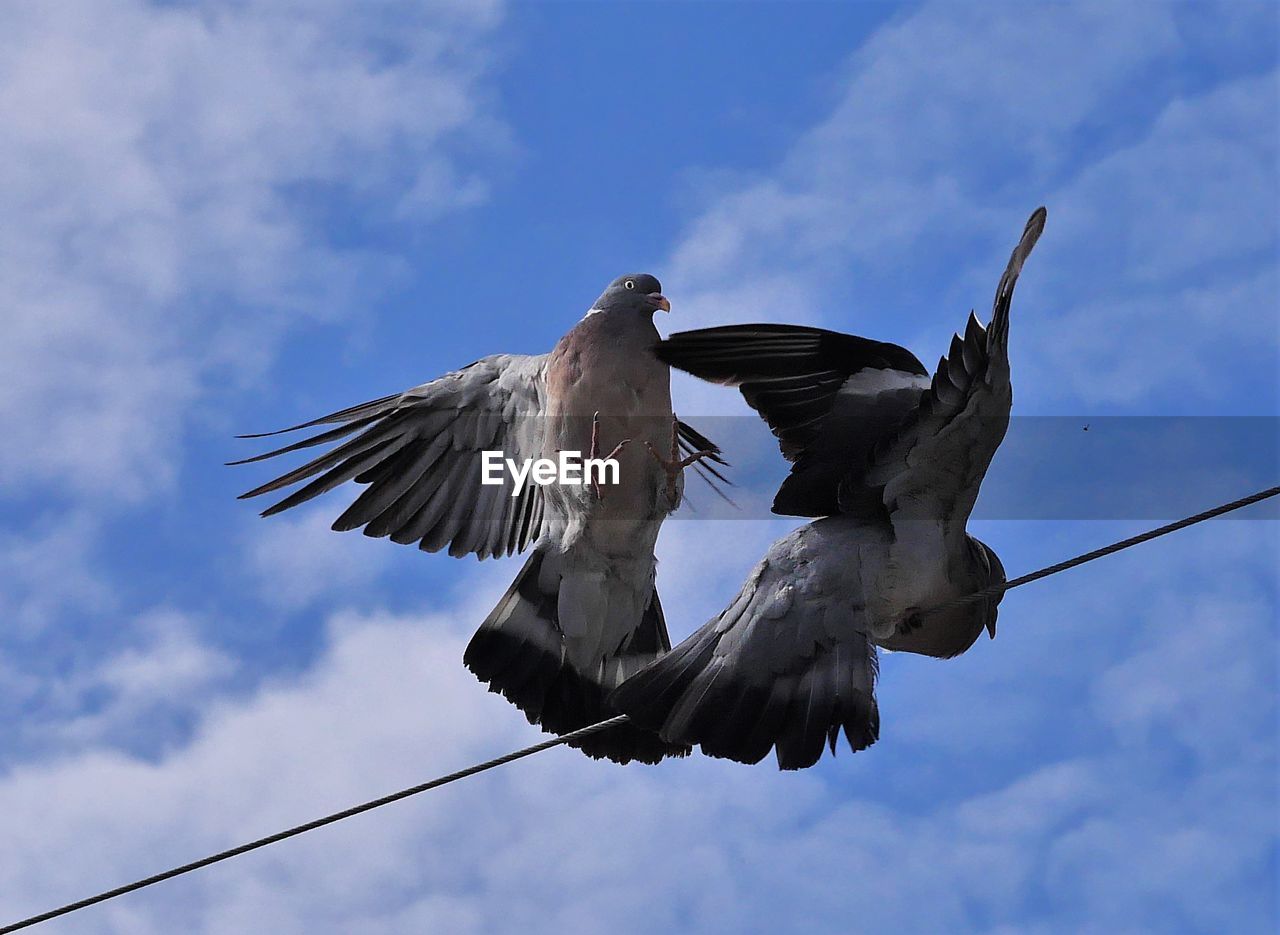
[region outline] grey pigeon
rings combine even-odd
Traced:
[[[775,542],[726,608],[681,644],[622,685],[608,698],[612,706],[672,744],[699,744],[705,754],[754,764],[775,748],[779,767],[792,770],[815,764],[827,742],[833,751],[841,728],[852,750],[865,749],[879,737],[879,715],[874,692],[878,647],[947,658],[967,651],[985,627],[994,638],[999,597],[932,614],[920,612],[1006,579],[995,552],[965,532],[985,472],[1007,429],[1012,399],[1007,351],[1010,302],[1021,268],[1043,229],[1046,213],[1042,207],[1032,215],[1000,281],[987,329],[971,314],[963,339],[957,335],[930,381],[916,359],[903,349],[816,329],[763,325],[710,329],[674,335],[657,349],[664,361],[699,376],[738,387],[772,427],[794,468],[779,493],[775,511],[824,516]]]
[[[366,488],[332,526],[337,531],[363,528],[364,534],[454,555],[501,556],[534,549],[510,588],[478,629],[463,661],[491,690],[502,693],[543,729],[561,734],[614,715],[603,697],[627,676],[671,647],[655,585],[654,545],[663,520],[681,502],[682,468],[692,464],[724,481],[710,460],[724,464],[715,445],[673,416],[668,367],[651,353],[659,337],[651,319],[656,309],[671,310],[656,277],[635,273],[617,278],[548,355],[494,355],[412,389],[343,410],[281,432],[337,423],[337,427],[239,464],[328,443],[339,443],[321,456],[242,495],[253,497],[308,482],[262,513],[267,516],[292,508],[352,479]],[[614,456],[620,465],[616,484],[567,485],[526,483],[515,497],[510,479],[502,486],[482,484],[482,451],[499,451],[516,462],[542,458],[557,460],[561,451]],[[579,744],[591,756],[656,762],[666,755],[688,753],[684,744],[666,744],[649,732],[622,725]]]

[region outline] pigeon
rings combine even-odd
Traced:
[[[560,735],[613,716],[604,699],[609,690],[671,647],[663,612],[656,590],[654,546],[663,520],[682,501],[684,468],[693,465],[713,484],[726,479],[714,464],[726,464],[715,444],[673,415],[667,366],[651,353],[659,337],[652,315],[671,306],[655,276],[632,273],[615,279],[548,355],[492,355],[424,384],[266,435],[337,424],[300,441],[234,464],[249,463],[329,443],[328,452],[242,495],[242,500],[302,484],[262,513],[265,517],[293,508],[353,479],[365,488],[332,525],[337,532],[362,528],[365,535],[455,555],[502,556],[533,550],[512,584],[479,628],[464,653],[464,663],[490,690],[501,693],[546,730]],[[582,454],[616,461],[616,476],[592,477],[593,483],[484,483],[486,452],[500,452],[494,463],[559,462],[562,451],[583,467]],[[651,763],[689,749],[622,724],[576,744],[590,756]]]
[[[611,706],[671,744],[697,744],[708,755],[756,764],[774,749],[781,770],[813,766],[829,744],[833,755],[841,729],[851,750],[863,750],[878,740],[880,723],[875,694],[878,648],[950,658],[966,651],[984,629],[994,638],[999,596],[939,610],[939,605],[1005,581],[1004,567],[992,549],[965,532],[979,486],[1008,426],[1012,397],[1007,346],[1011,298],[1022,267],[1043,229],[1046,211],[1033,213],[999,283],[989,324],[984,329],[973,313],[930,379],[913,355],[901,348],[812,328],[757,324],[675,334],[656,349],[663,361],[697,376],[737,387],[769,424],[793,467],[775,502],[775,511],[821,517],[775,542],[725,609],[679,645],[625,682],[607,698]]]

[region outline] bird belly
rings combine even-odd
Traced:
[[[895,538],[888,551],[881,579],[882,590],[868,592],[875,595],[876,642],[883,648],[946,658],[959,654],[970,646],[981,629],[984,611],[977,604],[940,609],[945,604],[973,592],[986,583],[966,546],[957,546],[948,536],[944,523],[932,520],[899,520],[894,523]]]
[[[817,521],[807,528],[821,530],[822,551],[840,555],[839,574],[848,575],[858,583],[855,591],[862,599],[862,626],[877,641],[889,638],[897,631],[901,623],[916,611],[956,596],[956,587],[949,577],[950,556],[941,524],[930,521],[898,522],[891,527],[887,523],[861,520],[851,516],[839,516]]]
[[[646,538],[657,535],[647,528],[669,512],[665,474],[645,444],[669,458],[673,421],[667,367],[655,359],[637,367],[635,356],[642,351],[623,348],[594,353],[591,359],[577,359],[550,376],[558,382],[555,407],[549,411],[544,457],[557,458],[560,450],[575,451],[588,458],[594,424],[597,441],[597,457],[613,456],[617,463],[616,483],[601,483],[599,498],[591,486],[548,488],[549,499],[567,520],[565,537],[571,542],[584,535],[609,554],[627,554],[641,547]],[[615,447],[627,441],[615,454]]]

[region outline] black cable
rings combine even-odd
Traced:
[[[152,885],[373,809],[453,782],[560,745],[574,741],[628,721],[627,715],[612,718],[438,778],[273,834],[206,857],[201,859],[0,928],[0,935],[4,935]]]
[[[620,715],[485,762],[326,816],[105,892],[83,899],[0,928],[0,935],[4,935],[152,885],[338,821],[453,782],[560,745],[572,742],[629,721],[627,715]],[[926,614],[994,597],[1014,588],[1075,567],[1270,498],[1280,494],[1279,485],[1194,515],[953,600],[929,607],[920,612]]]

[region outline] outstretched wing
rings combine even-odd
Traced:
[[[495,355],[402,393],[365,403],[280,431],[285,432],[340,422],[339,426],[273,451],[232,463],[249,463],[320,445],[337,443],[330,451],[242,495],[247,499],[308,482],[263,512],[266,517],[302,504],[351,479],[367,487],[332,525],[338,532],[363,527],[365,535],[416,544],[425,551],[445,550],[455,557],[473,553],[482,558],[521,552],[539,536],[543,514],[542,487],[530,483],[514,498],[508,485],[483,485],[482,451],[502,451],[504,457],[521,460],[540,457],[543,427],[545,356]]]
[[[962,532],[975,503],[982,480],[1008,426],[1012,398],[1007,351],[1009,316],[1013,292],[1023,264],[1042,232],[1046,215],[1044,207],[1033,213],[998,285],[989,327],[985,329],[971,312],[964,336],[954,335],[948,354],[941,359],[928,391],[900,427],[878,443],[864,467],[859,465],[845,477],[840,489],[841,505],[856,509],[873,493],[894,519],[942,520]]]
[[[918,404],[921,392],[929,386],[926,369],[916,357],[900,346],[822,329],[794,325],[754,324],[711,328],[674,334],[654,348],[658,357],[670,365],[712,382],[738,387],[750,406],[760,413],[779,440],[781,451],[795,466],[775,497],[773,512],[786,515],[821,516],[838,512],[838,484],[851,463],[863,463],[875,444]]]
[[[847,573],[848,548],[858,540],[827,541],[834,532],[820,521],[799,529],[773,545],[726,608],[678,646],[624,682],[608,698],[609,705],[672,744],[699,744],[704,754],[754,764],[775,748],[780,768],[795,769],[813,765],[843,729],[851,750],[862,750],[876,741],[880,723],[874,692],[877,671],[876,648],[862,624],[863,597],[858,576]]]

